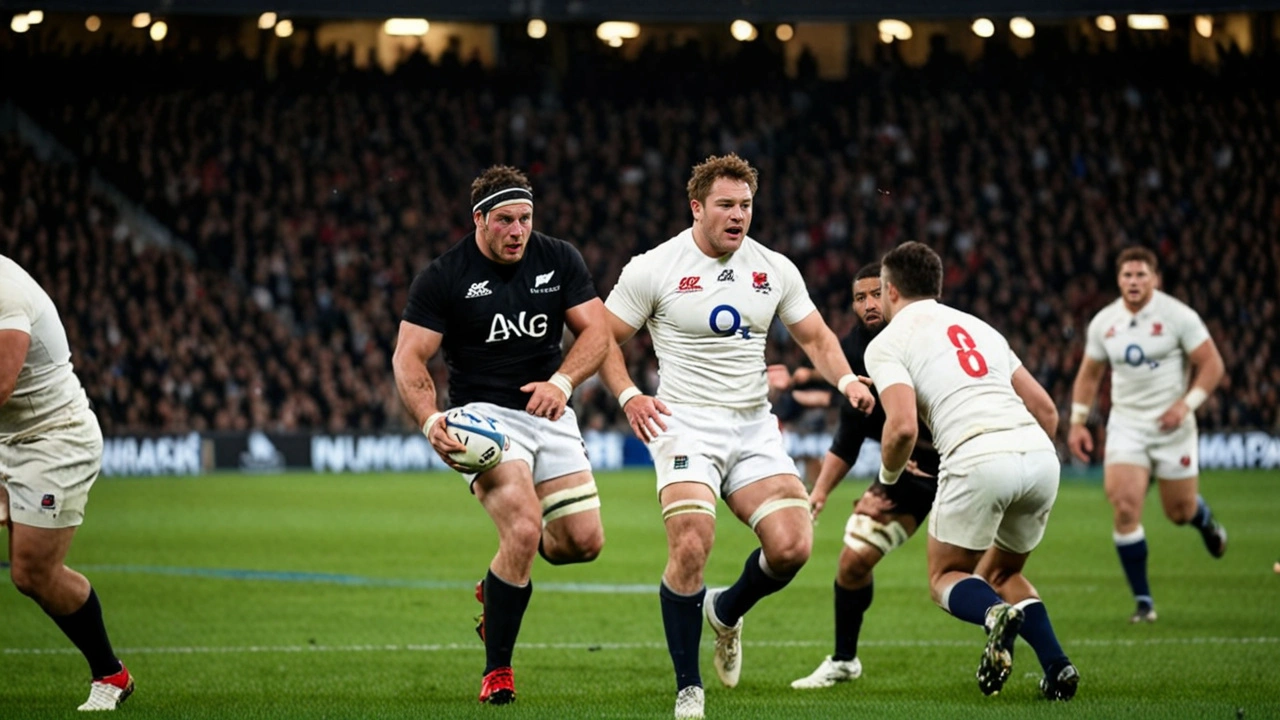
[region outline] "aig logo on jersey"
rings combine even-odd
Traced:
[[[540,313],[529,317],[527,313],[523,311],[513,318],[508,318],[501,313],[495,314],[491,322],[491,326],[489,335],[485,342],[489,343],[505,341],[513,337],[517,338],[524,337],[541,338],[547,334],[549,322],[548,314]]]

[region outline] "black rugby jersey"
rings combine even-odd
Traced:
[[[566,310],[598,297],[592,279],[579,251],[567,242],[534,231],[531,235],[524,256],[519,262],[508,266],[488,260],[480,251],[473,233],[465,237],[418,274],[412,283],[403,320],[443,334],[442,346],[449,375],[451,406],[480,401],[523,411],[531,395],[518,389],[529,382],[548,380],[563,362],[561,346]]]
[[[851,465],[855,463],[864,439],[869,437],[879,441],[882,437],[886,416],[876,389],[872,386],[871,391],[877,402],[872,412],[866,415],[852,407],[845,399],[841,398],[839,424],[829,451]],[[866,347],[876,335],[859,322],[841,341],[841,347],[853,371],[860,376],[868,376],[864,358]],[[919,425],[919,435],[911,456],[921,471],[936,478],[939,472],[940,458],[933,446],[931,433],[922,421]]]

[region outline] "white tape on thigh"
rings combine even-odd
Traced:
[[[859,514],[853,514],[846,524],[844,541],[847,546],[855,550],[868,546],[874,547],[886,555],[904,543],[910,536],[906,530],[897,520],[884,525],[870,516]]]
[[[792,507],[801,508],[808,513],[810,509],[809,503],[806,499],[792,498],[787,498],[783,499],[778,499],[767,502],[760,506],[750,517],[748,521],[750,528],[754,531],[757,525],[766,517],[780,510]]]
[[[664,522],[677,515],[693,513],[710,515],[714,519],[716,516],[716,507],[715,503],[707,501],[695,499],[688,499],[684,500],[677,500],[663,507],[662,512]]]
[[[541,505],[543,516],[543,525],[565,516],[595,509],[601,506],[596,484],[592,481],[585,484],[552,493],[541,500]]]

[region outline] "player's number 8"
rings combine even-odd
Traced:
[[[948,328],[947,335],[951,342],[957,349],[957,356],[961,369],[970,376],[977,378],[985,376],[988,372],[988,367],[984,357],[976,348],[975,342],[968,332],[958,325],[953,325]]]

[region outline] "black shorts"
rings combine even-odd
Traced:
[[[876,480],[867,488],[866,492],[876,494],[893,502],[895,506],[894,513],[899,514],[907,514],[912,515],[919,527],[933,507],[937,490],[937,478],[925,478],[905,471],[893,485],[885,485]]]

